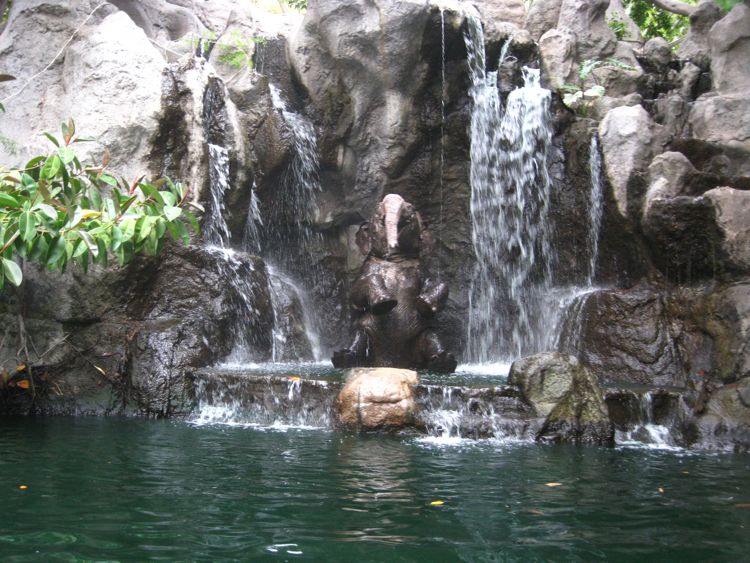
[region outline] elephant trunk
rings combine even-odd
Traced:
[[[402,209],[405,200],[401,196],[394,194],[388,194],[383,199],[382,204],[386,234],[386,239],[389,251],[395,249],[398,245],[398,226]]]

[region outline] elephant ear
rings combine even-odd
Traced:
[[[361,253],[366,256],[370,254],[371,248],[371,238],[370,227],[369,223],[363,223],[359,228],[355,236],[355,241]]]

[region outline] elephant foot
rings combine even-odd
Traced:
[[[453,373],[457,366],[457,361],[453,355],[445,351],[442,351],[433,355],[428,359],[426,367],[428,371],[440,373]]]

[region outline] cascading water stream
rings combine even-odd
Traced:
[[[271,212],[272,216],[266,221],[265,248],[259,249],[269,262],[270,290],[275,299],[280,300],[283,292],[291,291],[302,309],[307,337],[313,358],[320,361],[324,355],[320,342],[317,318],[311,312],[311,304],[304,285],[293,281],[288,272],[314,283],[316,272],[311,260],[311,248],[318,236],[309,226],[317,211],[315,196],[321,189],[319,177],[319,164],[317,154],[317,140],[313,124],[303,116],[288,109],[277,86],[268,84],[274,109],[281,115],[292,136],[292,151],[291,160],[283,176],[278,198]],[[286,338],[281,329],[283,323],[277,312],[274,313],[277,321],[274,336],[274,361],[290,358],[284,347]],[[257,211],[257,203],[254,209],[251,201],[251,211]],[[295,248],[296,254],[289,252],[289,248]]]
[[[587,249],[588,261],[585,280],[581,287],[568,287],[561,314],[557,318],[555,325],[555,330],[557,334],[556,348],[567,353],[577,354],[581,349],[582,328],[584,324],[585,307],[589,297],[600,289],[594,285],[599,257],[599,240],[603,216],[604,196],[604,183],[602,169],[602,159],[597,136],[595,132],[591,138],[589,156],[590,187],[589,200]]]
[[[540,87],[539,70],[524,68],[525,85],[510,92],[504,112],[497,88],[497,72],[486,72],[483,30],[478,19],[470,18],[465,38],[471,81],[470,95],[473,102],[471,121],[471,199],[472,239],[477,261],[476,269],[470,290],[470,307],[468,327],[468,360],[482,363],[514,358],[548,348],[555,339],[549,330],[549,319],[545,316],[554,260],[548,215],[552,185],[547,170],[547,155],[552,136],[549,117],[550,91]]]
[[[599,256],[599,239],[603,214],[603,189],[602,160],[598,138],[595,132],[591,137],[589,163],[591,186],[589,208],[589,231],[588,242],[589,264],[586,282],[586,287],[593,288]]]
[[[313,124],[303,116],[288,109],[277,87],[273,84],[269,84],[273,106],[281,115],[292,135],[293,151],[290,163],[285,171],[277,205],[274,210],[284,214],[278,222],[280,228],[286,227],[286,231],[280,230],[273,234],[282,242],[296,237],[303,246],[307,247],[315,235],[308,225],[317,212],[315,201],[316,194],[321,191],[319,176],[319,164],[317,154],[317,139]]]

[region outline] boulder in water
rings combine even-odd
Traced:
[[[595,376],[573,356],[557,353],[543,353],[517,360],[511,367],[508,382],[519,387],[526,401],[532,405],[538,414],[546,419],[535,439],[543,441],[612,444],[614,437],[614,429],[609,417],[601,389]]]
[[[390,368],[357,368],[349,371],[344,386],[339,394],[336,404],[337,421],[344,426],[365,429],[393,429],[403,427],[413,423],[416,406],[413,389],[418,382],[417,372],[410,370]]]

